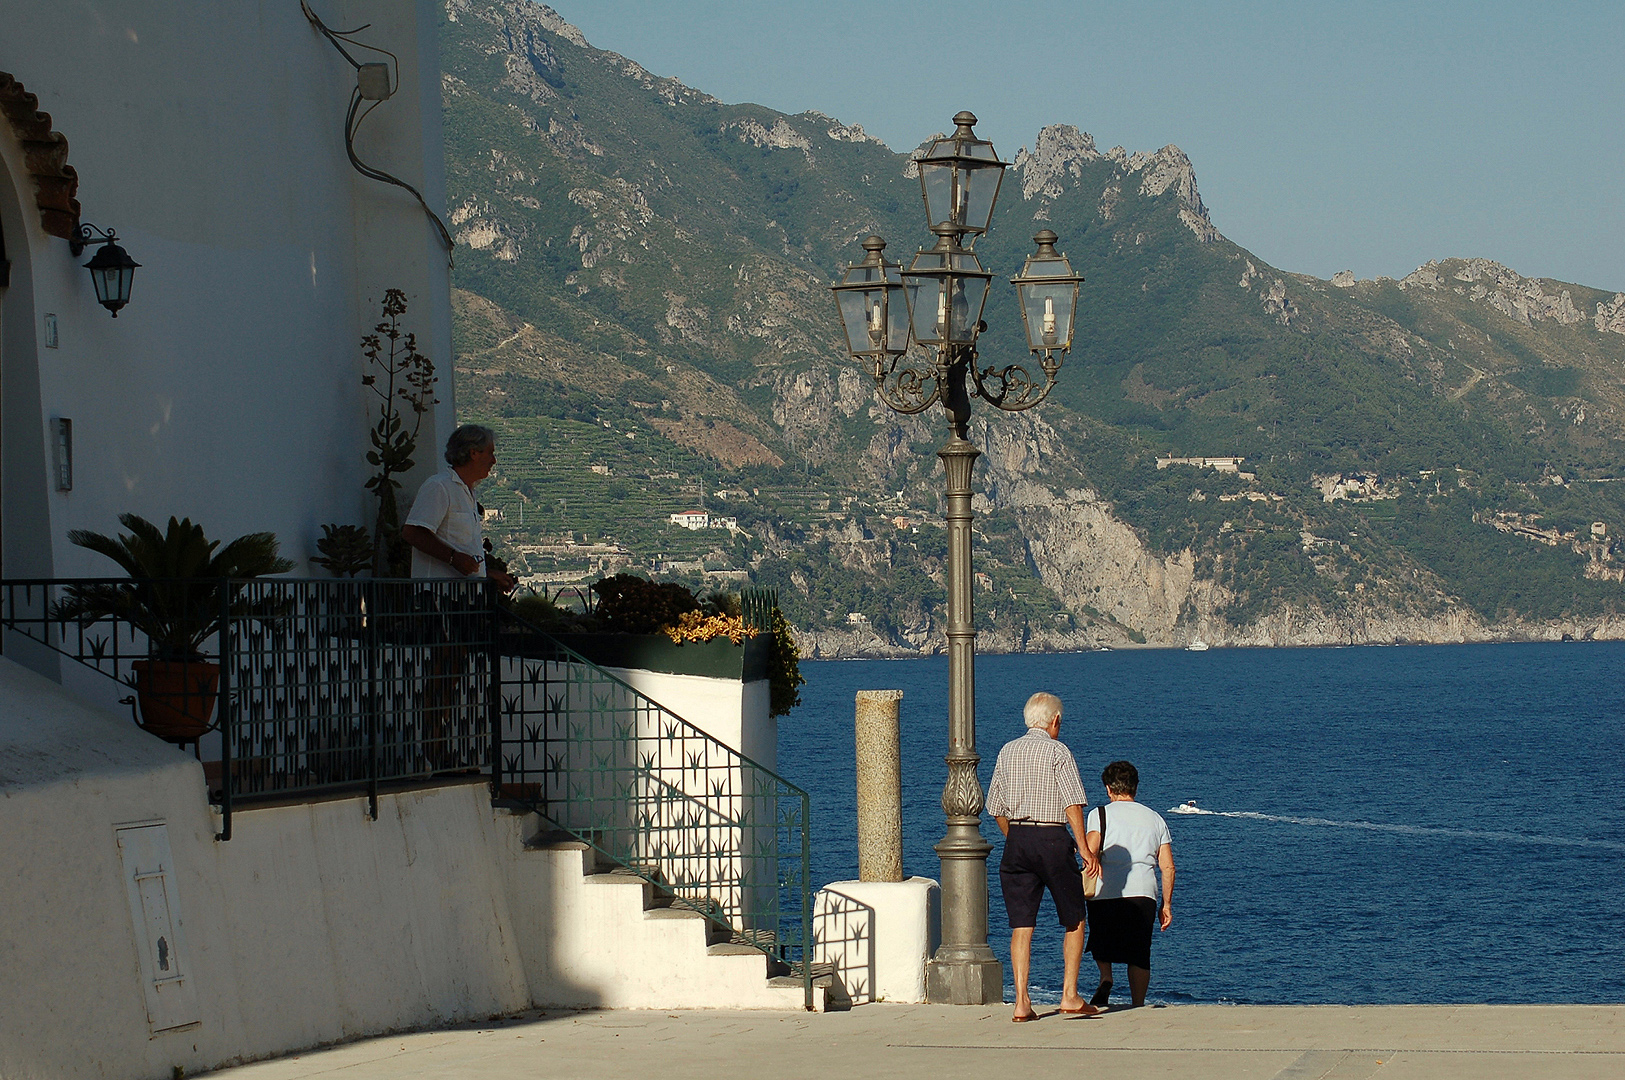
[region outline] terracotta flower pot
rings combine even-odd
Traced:
[[[192,742],[208,731],[217,700],[220,673],[218,663],[203,661],[136,660],[132,664],[142,727],[163,739],[174,742]]]

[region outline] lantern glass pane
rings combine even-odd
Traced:
[[[952,341],[960,343],[974,343],[979,333],[979,326],[991,280],[984,277],[951,278],[950,301]]]
[[[98,267],[91,271],[93,285],[99,302],[105,304],[109,298],[117,296],[117,276],[118,272],[116,267]]]
[[[962,170],[964,189],[961,221],[979,233],[985,233],[988,228],[1002,177],[1003,169],[996,166]]]
[[[929,345],[938,345],[944,342],[943,322],[946,318],[946,295],[942,278],[904,275],[905,290],[907,294],[912,336],[918,342]]]
[[[118,270],[117,282],[115,295],[121,303],[128,303],[133,283],[133,266],[121,266]]]
[[[880,350],[884,345],[883,323],[884,288],[878,287],[871,289],[844,289],[837,293],[840,312],[846,332],[849,351],[856,356]]]
[[[928,227],[951,223],[953,201],[956,190],[956,170],[948,163],[931,163],[922,161],[919,166],[921,183],[927,209]]]
[[[896,354],[905,353],[909,343],[910,323],[908,309],[901,284],[892,284],[888,290],[885,316],[887,324],[887,351]]]
[[[1021,295],[1023,314],[1030,349],[1035,352],[1053,349],[1067,349],[1070,345],[1076,301],[1076,283],[1070,280],[1046,282],[1040,281],[1023,283],[1018,287]]]

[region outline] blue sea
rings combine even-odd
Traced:
[[[1062,739],[1073,749],[1093,803],[1103,798],[1098,772],[1111,759],[1131,759],[1141,772],[1140,801],[1163,813],[1172,830],[1177,868],[1173,926],[1153,941],[1152,1003],[1625,1003],[1625,643],[1575,643],[1297,649],[1140,650],[1061,655],[982,656],[977,659],[977,740],[984,788],[1001,744],[1022,733],[1021,705],[1035,689],[1054,691],[1065,700]],[[901,688],[905,873],[937,878],[946,737],[946,659],[804,663],[803,705],[780,722],[779,772],[810,791],[813,809],[813,884],[857,877],[852,704],[856,690]],[[1047,899],[1034,945],[1034,999],[1059,1000],[1060,932]],[[997,883],[998,829],[987,819],[983,832],[997,846],[990,861],[991,945],[1008,970],[1008,930]],[[1209,814],[1177,815],[1167,811],[1192,798]],[[1088,995],[1096,975],[1086,955],[1081,983]]]

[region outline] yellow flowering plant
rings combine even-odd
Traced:
[[[682,613],[675,624],[669,624],[659,628],[675,643],[702,643],[726,636],[733,644],[740,644],[754,633],[739,615],[719,614],[709,614],[702,610],[693,610]]]

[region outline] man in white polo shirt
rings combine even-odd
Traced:
[[[512,589],[516,581],[504,571],[486,566],[481,512],[472,492],[475,485],[490,475],[496,459],[494,431],[471,423],[457,428],[446,441],[445,460],[450,468],[423,482],[400,533],[412,549],[412,577],[432,579],[490,578],[504,592]],[[486,622],[478,616],[483,607],[473,595],[438,595],[433,601],[439,618],[424,621],[424,645],[428,646],[420,717],[416,737],[428,772],[479,768],[483,763],[484,711],[466,681],[471,669],[470,642],[479,640]]]
[[[413,549],[411,571],[413,578],[457,578],[490,576],[505,593],[515,587],[515,579],[502,571],[486,567],[481,516],[472,488],[490,475],[496,461],[495,433],[485,426],[470,424],[457,428],[446,441],[445,459],[450,468],[433,476],[421,486],[400,533]]]

